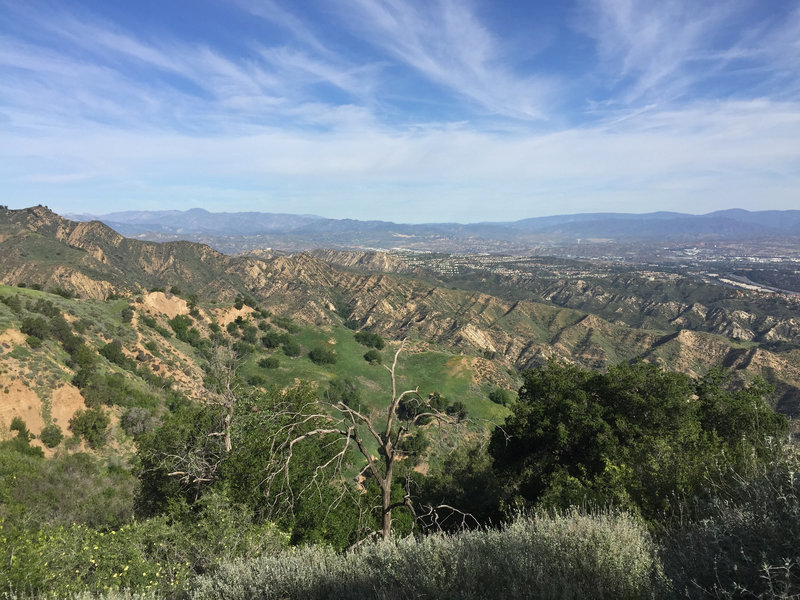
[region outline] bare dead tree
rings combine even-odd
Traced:
[[[365,462],[361,475],[368,474],[375,480],[380,492],[380,535],[384,540],[391,536],[392,514],[395,509],[404,508],[416,519],[416,510],[408,488],[401,501],[392,501],[392,491],[397,461],[407,456],[402,443],[410,433],[410,427],[421,422],[435,421],[441,424],[456,425],[460,420],[431,405],[431,398],[423,398],[417,388],[398,391],[397,361],[404,348],[404,343],[396,350],[391,367],[385,366],[391,376],[391,396],[388,408],[377,417],[343,401],[317,400],[300,407],[286,407],[272,412],[276,432],[270,452],[273,458],[266,472],[263,482],[266,496],[273,502],[282,500],[291,505],[294,495],[306,493],[314,486],[323,483],[323,473],[342,473],[349,452],[356,451]],[[313,438],[326,439],[332,450],[325,460],[314,468],[314,476],[297,490],[293,490],[290,478],[290,468],[296,448],[302,443]],[[406,400],[413,400],[416,409],[405,419],[400,419],[399,411]],[[379,456],[374,456],[370,451],[367,442],[370,438],[377,444]]]
[[[219,472],[222,462],[232,449],[232,435],[233,419],[237,401],[242,392],[237,377],[238,361],[234,351],[228,346],[221,345],[213,348],[208,359],[205,405],[221,408],[221,418],[218,425],[211,431],[196,439],[191,447],[181,448],[179,452],[161,454],[154,463],[157,467],[165,470],[168,476],[176,478],[184,484],[197,486],[198,490],[204,484],[212,483],[219,478]]]
[[[223,411],[222,431],[211,434],[223,437],[225,453],[230,453],[232,447],[231,434],[234,412],[238,394],[240,393],[237,375],[238,363],[236,353],[228,346],[218,346],[212,351],[209,361],[208,372],[212,389],[206,401],[208,404],[221,407]]]

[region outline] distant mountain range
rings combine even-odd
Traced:
[[[185,211],[125,211],[99,215],[79,214],[66,217],[81,221],[99,220],[123,235],[156,241],[185,240],[204,242],[222,251],[232,253],[264,247],[276,247],[291,250],[304,250],[324,247],[337,248],[399,248],[439,251],[511,251],[541,246],[603,241],[627,242],[698,241],[792,238],[800,236],[800,210],[770,211],[724,210],[701,215],[666,212],[639,214],[615,213],[592,213],[531,218],[510,222],[400,224],[391,222],[325,218],[320,216],[254,212],[211,212],[198,208]]]

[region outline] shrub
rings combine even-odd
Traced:
[[[337,356],[335,352],[326,348],[316,347],[309,352],[309,359],[316,364],[322,365],[327,364],[335,364],[337,361]]]
[[[270,369],[274,369],[280,367],[280,362],[278,358],[273,356],[269,356],[271,357],[266,357],[259,360],[258,364],[261,368]]]
[[[130,323],[132,320],[134,312],[130,305],[121,310],[121,318],[124,323]]]
[[[301,348],[298,342],[293,339],[288,339],[282,344],[283,351],[287,356],[291,357],[295,357],[300,356],[301,352]]]
[[[22,311],[22,304],[19,295],[16,294],[12,296],[3,296],[0,300],[2,302],[14,313],[18,313]]]
[[[775,445],[769,441],[782,438],[789,424],[764,401],[772,390],[759,379],[735,391],[726,386],[727,373],[715,369],[695,381],[683,374],[666,372],[656,365],[639,362],[612,366],[605,374],[552,361],[537,370],[523,372],[524,383],[503,428],[494,430],[489,448],[498,472],[504,474],[516,499],[547,506],[561,506],[612,503],[641,513],[646,519],[661,520],[665,512],[678,508],[677,498],[695,496],[707,490],[706,474],[718,464],[730,465],[735,472],[753,461],[767,463],[775,458]]]
[[[492,598],[649,598],[666,596],[668,589],[653,541],[641,523],[624,513],[586,514],[574,511],[553,516],[539,515],[520,518],[502,530],[464,532],[456,535],[430,535],[417,540],[412,537],[365,545],[351,553],[337,554],[330,548],[309,546],[292,552],[236,561],[222,565],[218,572],[198,579],[194,597],[198,600],[223,597],[234,600],[257,596],[262,599],[383,598],[477,599]]]
[[[247,380],[248,385],[256,387],[264,386],[266,383],[266,378],[258,374],[249,376]]]
[[[43,444],[48,448],[54,448],[58,446],[63,439],[63,433],[59,426],[53,423],[51,423],[44,427],[40,435],[40,438]]]
[[[511,393],[507,390],[502,388],[496,388],[489,393],[488,397],[491,401],[501,405],[505,406],[511,402],[513,397]]]
[[[380,335],[366,331],[359,331],[354,336],[355,340],[361,344],[366,346],[375,348],[379,350],[384,349],[385,343]]]
[[[361,325],[359,321],[354,319],[349,318],[349,319],[344,320],[343,325],[347,328],[351,330],[357,330],[360,326]]]
[[[773,464],[759,467],[749,474],[716,473],[707,480],[711,495],[693,498],[685,507],[681,523],[663,537],[665,568],[679,590],[690,590],[689,597],[711,597],[800,598],[800,562],[798,552],[800,532],[800,458],[790,454]]]
[[[291,334],[295,334],[300,331],[300,327],[296,324],[293,321],[290,317],[285,317],[276,315],[272,315],[271,319],[274,324],[284,329]]]
[[[108,343],[99,350],[99,353],[111,362],[125,369],[131,369],[135,368],[135,364],[133,360],[127,357],[122,350],[122,345],[120,341],[116,340]]]
[[[454,417],[460,421],[466,418],[467,414],[467,410],[465,404],[460,401],[456,401],[449,405],[445,408],[445,412],[449,415]]]
[[[242,328],[242,339],[247,342],[253,344],[257,343],[257,337],[258,331],[257,327],[250,324],[245,324]]]
[[[109,416],[100,408],[91,408],[84,410],[78,410],[69,421],[69,429],[77,436],[83,438],[92,449],[98,448],[104,445],[110,420]]]
[[[17,433],[17,437],[27,440],[33,439],[33,436],[28,429],[26,424],[24,420],[19,416],[15,416],[12,420],[9,427],[10,431],[14,431]]]
[[[135,439],[141,435],[153,430],[160,424],[159,420],[147,409],[135,406],[128,409],[122,416],[120,420],[120,424],[126,433]]]
[[[182,339],[182,336],[185,336],[190,326],[192,325],[193,321],[188,315],[177,315],[168,321],[168,323],[179,339]]]
[[[420,456],[426,451],[430,444],[430,443],[425,434],[424,430],[418,430],[409,436],[405,437],[402,441],[400,449],[405,453],[415,458],[415,465],[418,461]]]
[[[238,340],[232,344],[232,348],[238,358],[243,358],[249,355],[255,350],[254,346],[242,340]]]
[[[366,352],[363,356],[365,360],[371,364],[382,364],[382,356],[378,350],[374,349],[370,349],[370,350]]]
[[[78,333],[82,334],[91,329],[93,324],[89,319],[81,318],[73,323],[73,329]]]
[[[34,302],[28,302],[28,309],[33,312],[36,312],[49,317],[53,317],[61,313],[58,308],[52,301],[43,298],[39,298]]]
[[[261,339],[262,344],[267,348],[276,348],[283,344],[287,343],[291,338],[285,333],[279,333],[275,331],[268,331]]]
[[[59,285],[52,287],[49,291],[49,293],[59,295],[65,298],[70,299],[76,297],[76,294],[72,291],[65,288]]]
[[[324,400],[332,404],[336,404],[339,402],[357,410],[361,402],[361,391],[355,379],[349,378],[337,378],[331,380],[325,393]]]
[[[36,317],[27,317],[22,320],[20,330],[25,335],[39,338],[40,341],[45,339],[49,336],[50,330],[50,324],[43,318],[38,316]]]

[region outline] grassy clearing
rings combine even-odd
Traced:
[[[368,348],[355,341],[352,331],[341,327],[324,327],[320,328],[304,328],[295,336],[305,351],[302,357],[289,358],[278,349],[267,353],[278,358],[281,365],[276,369],[261,369],[257,362],[266,355],[259,351],[249,357],[243,366],[242,372],[245,378],[254,375],[260,375],[266,379],[268,385],[286,387],[294,384],[298,379],[316,382],[323,391],[330,380],[336,378],[351,378],[357,380],[363,388],[363,400],[371,408],[377,410],[385,408],[391,396],[391,381],[387,370],[379,365],[371,365],[363,357]],[[500,421],[507,414],[507,410],[489,401],[484,390],[473,384],[472,370],[466,357],[438,351],[401,354],[398,364],[398,386],[404,390],[418,387],[423,397],[436,391],[451,401],[463,401],[467,407],[470,417]],[[307,356],[307,352],[316,346],[335,350],[337,357],[336,364],[322,365],[314,364]],[[389,345],[381,351],[384,364],[390,364],[397,345]]]

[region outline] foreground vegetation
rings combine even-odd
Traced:
[[[788,422],[768,407],[770,387],[760,380],[737,385],[722,368],[694,378],[642,362],[622,363],[602,373],[556,362],[522,373],[518,395],[499,387],[476,390],[458,370],[459,358],[439,351],[402,356],[396,372],[384,340],[374,332],[302,327],[239,297],[237,309],[249,302],[251,311],[222,327],[204,316],[191,298],[191,312],[169,319],[142,312],[124,299],[86,304],[35,289],[0,295],[0,319],[26,336],[8,355],[31,366],[31,381],[73,382],[86,402],[64,430],[46,414],[39,438],[47,457],[24,421],[16,418],[0,440],[0,594],[10,598],[79,596],[184,598],[374,598],[789,597],[800,593],[800,462],[788,439]],[[168,357],[179,367],[177,349],[201,366],[203,402],[191,401],[171,379],[155,373],[153,356]]]

